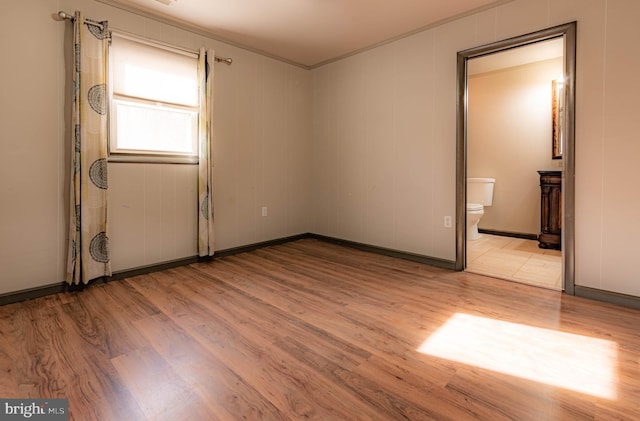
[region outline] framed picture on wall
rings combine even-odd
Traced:
[[[561,126],[563,110],[562,104],[563,92],[563,85],[562,81],[552,80],[552,102],[551,106],[552,110],[552,159],[562,159],[563,151],[563,143]]]

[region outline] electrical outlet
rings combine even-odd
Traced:
[[[447,228],[452,228],[452,217],[450,216],[444,216],[444,227]]]
[[[261,213],[263,217],[266,217],[268,214],[268,210],[266,206],[263,206],[261,210]]]

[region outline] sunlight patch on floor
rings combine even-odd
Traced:
[[[487,318],[460,313],[456,313],[417,349],[421,353],[470,365],[594,396],[612,400],[617,399],[617,343],[606,340]]]

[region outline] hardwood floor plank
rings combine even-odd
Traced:
[[[485,418],[491,416],[524,421],[546,419],[573,420],[594,420],[595,403],[579,394],[559,388],[536,382],[515,378],[502,374],[488,371],[477,368],[464,368],[459,370],[446,387],[456,398],[451,398],[467,405],[471,403],[483,413]],[[526,406],[520,402],[527,402]]]
[[[100,352],[87,344],[84,339],[74,333],[72,317],[64,310],[76,300],[67,300],[52,304],[52,300],[45,297],[34,301],[18,304],[10,338],[17,345],[13,363],[15,372],[15,384],[10,389],[11,395],[0,389],[1,396],[12,396],[16,398],[70,398],[69,411],[70,419],[94,420],[117,419],[125,415],[130,420],[143,419],[136,404],[131,398],[127,389],[121,386],[113,375],[114,370]]]
[[[189,419],[204,420],[217,420],[216,416],[204,402],[159,354],[150,347],[139,349],[112,359],[112,363],[131,391],[148,420],[185,420]]]
[[[77,336],[87,342],[92,351],[99,351],[108,359],[127,353],[147,345],[136,330],[132,328],[128,313],[122,312],[117,303],[104,293],[105,285],[97,285],[83,292],[83,300],[63,305],[65,315],[68,315]],[[121,311],[113,311],[117,309]]]
[[[167,317],[163,315],[158,315],[135,322],[141,331],[154,347],[186,382],[193,387],[196,392],[218,418],[222,420],[233,420],[240,414],[247,419],[256,420],[275,420],[284,419],[279,411],[267,400],[247,383],[240,376],[219,360],[189,334]]]
[[[250,320],[243,320],[230,313],[220,313],[214,303],[211,307],[191,302],[189,310],[197,314],[208,313],[206,325],[189,318],[176,318],[176,322],[206,346],[208,350],[262,394],[288,418],[321,419],[346,419],[352,417],[350,411],[361,406],[360,411],[366,415],[369,410],[353,397],[343,396],[339,399],[333,396],[333,386],[324,382],[292,357],[272,346],[271,337],[262,335],[262,329],[252,324]],[[161,309],[171,300],[166,298],[167,294],[151,298]],[[180,297],[180,301],[187,302],[188,298],[175,291],[171,295]],[[369,417],[356,417],[355,419],[372,419]],[[227,347],[228,343],[234,343],[234,348]]]
[[[406,395],[390,391],[386,383],[380,382],[381,378],[361,376],[359,370],[349,370],[328,360],[318,352],[290,338],[283,338],[276,345],[290,354],[296,356],[300,361],[309,366],[316,372],[335,384],[343,387],[376,410],[376,413],[384,419],[454,419],[444,417],[425,406],[415,403],[409,404]],[[414,390],[414,395],[424,396],[429,391],[430,385],[426,380],[418,393]]]
[[[199,291],[185,290],[183,285],[174,285],[174,289],[183,293],[195,302],[205,305],[211,305],[210,310],[227,320],[237,320],[255,325],[256,331],[268,341],[272,343],[286,335],[292,336],[303,342],[312,342],[323,349],[326,355],[348,367],[355,367],[370,356],[370,353],[323,330],[298,318],[292,318],[290,313],[281,310],[276,307],[263,302],[260,306],[256,306],[255,297],[249,296],[242,291],[220,281],[218,288],[226,290],[226,295],[212,305],[208,302],[208,298]]]
[[[17,345],[15,365],[19,390],[23,396],[64,397],[67,388],[76,386],[70,381],[70,373],[80,374],[85,367],[75,365],[73,360],[76,355],[74,350],[66,339],[66,331],[64,322],[60,320],[59,308],[54,306],[46,305],[47,299],[35,299],[33,305],[28,305],[21,303],[22,309],[16,312],[11,335],[12,339]]]
[[[640,311],[474,274],[456,272],[307,239],[91,287],[76,293],[67,293],[0,307],[0,397],[68,397],[71,420],[156,420],[160,419],[219,420],[469,420],[640,420]],[[574,383],[557,381],[573,376]]]
[[[252,281],[234,280],[233,286],[244,290],[244,285],[248,285],[246,291],[259,295],[262,300],[287,313],[293,313],[307,324],[319,326],[324,330],[346,342],[357,343],[357,346],[371,353],[397,357],[401,356],[401,363],[413,369],[423,366],[423,358],[414,351],[429,333],[424,330],[409,343],[396,336],[398,329],[370,318],[366,315],[357,313],[351,308],[345,312],[343,306],[327,302],[314,301],[310,303],[305,300],[311,295],[283,286],[280,281],[271,282],[268,278],[253,274]],[[230,262],[220,263],[215,268],[216,272],[226,274],[225,270],[230,270],[234,273],[244,273],[245,269],[239,265]],[[282,297],[287,297],[284,306],[279,303],[283,302]],[[290,306],[293,301],[297,304],[295,309]],[[258,284],[254,285],[254,280],[260,280]]]
[[[0,306],[0,391],[7,393],[4,397],[9,398],[16,398],[18,392],[15,386],[17,383],[15,362],[18,358],[18,350],[13,339],[15,316],[21,306],[22,303],[15,303],[10,305]]]
[[[391,393],[402,397],[414,405],[428,409],[434,419],[443,420],[457,420],[455,421],[486,419],[498,420],[501,418],[492,412],[487,414],[480,411],[467,401],[461,402],[451,398],[446,387],[457,371],[457,367],[438,364],[429,365],[427,369],[423,366],[410,369],[404,364],[395,364],[386,359],[374,356],[355,370],[358,374],[372,382],[378,382]]]
[[[95,395],[87,399],[84,407],[70,406],[70,415],[76,419],[118,419],[143,420],[145,417],[129,389],[124,383],[112,363],[110,358],[148,345],[146,341],[140,340],[141,336],[132,330],[126,313],[115,311],[118,307],[107,297],[102,296],[103,286],[98,284],[97,288],[83,291],[81,300],[71,301],[61,306],[60,318],[69,327],[67,334],[69,347],[82,351],[77,354],[73,364],[83,367],[89,373],[79,377],[91,379],[84,388],[94,391]],[[88,393],[81,391],[82,396]],[[96,418],[90,417],[91,412]]]
[[[96,295],[101,295],[97,298],[100,302],[109,301],[109,306],[116,306],[110,308],[117,308],[119,313],[126,316],[122,318],[131,321],[135,321],[161,313],[158,309],[128,283],[115,281],[108,284],[97,285],[89,290],[95,290]]]

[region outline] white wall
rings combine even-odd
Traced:
[[[562,76],[563,64],[562,57],[472,76],[468,78],[467,172],[469,177],[495,177],[493,204],[485,208],[479,227],[504,232],[534,234],[540,233],[540,191],[538,170],[561,170],[562,160],[552,160],[551,106],[552,80]]]
[[[0,145],[3,151],[0,156],[0,294],[62,282],[65,273],[68,201],[68,115],[65,111],[66,84],[69,67],[71,24],[53,20],[58,10],[82,10],[86,17],[109,20],[110,27],[191,49],[203,46],[215,49],[217,54],[234,58],[233,66],[215,65],[214,170],[216,250],[220,250],[308,232],[308,200],[310,145],[311,78],[308,71],[94,1],[78,0],[30,0],[2,2],[1,11],[8,16],[0,27],[0,52],[3,64],[0,68]],[[109,221],[113,270],[122,270],[196,255],[196,233],[195,167],[183,165],[146,165],[109,163],[110,196]],[[260,217],[261,206],[268,206],[269,217]]]
[[[633,0],[518,0],[466,17],[314,70],[314,172],[313,177],[314,207],[313,232],[451,260],[455,258],[454,229],[443,229],[443,217],[455,213],[456,52],[469,48],[577,20],[576,175],[576,284],[611,291],[640,296],[640,283],[635,265],[640,226],[637,222],[640,196],[631,192],[640,179],[636,170],[640,149],[636,125],[640,87],[637,69],[640,65],[640,26],[636,21],[640,13],[640,2]]]

